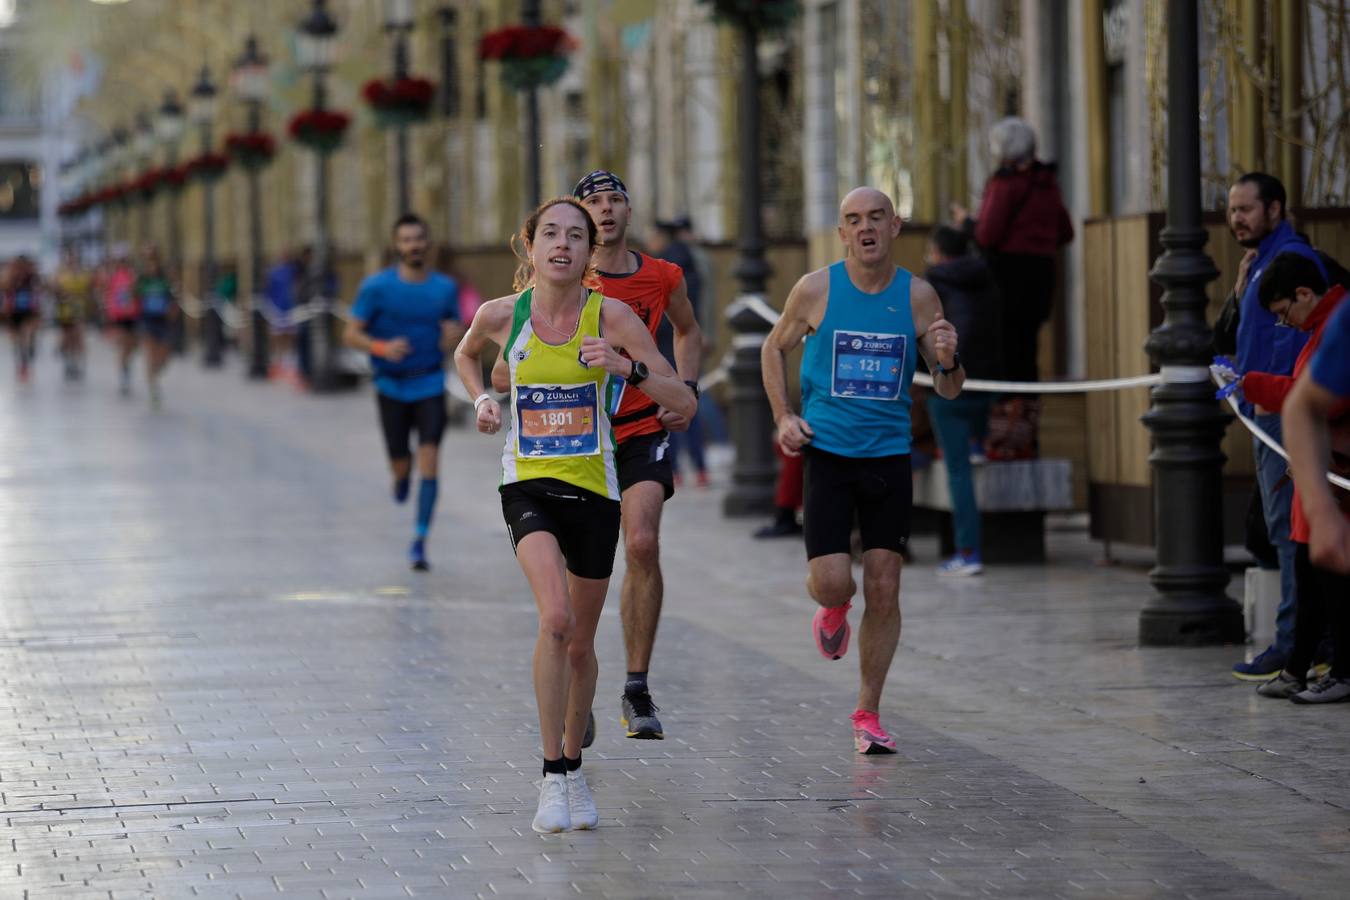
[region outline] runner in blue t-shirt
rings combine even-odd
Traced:
[[[382,428],[394,481],[393,494],[397,503],[404,503],[409,495],[411,472],[411,432],[417,430],[419,486],[415,536],[409,552],[413,569],[428,570],[425,545],[438,492],[437,466],[439,445],[447,419],[444,391],[444,361],[463,333],[458,310],[458,288],[452,279],[426,269],[429,238],[427,224],[417,215],[406,214],[397,220],[393,233],[399,264],[366,278],[358,291],[344,339],[347,345],[371,354]]]
[[[1285,444],[1310,530],[1309,557],[1314,566],[1350,577],[1350,492],[1332,488],[1325,475],[1328,467],[1343,477],[1350,477],[1350,304],[1342,303],[1324,328],[1322,340],[1304,376],[1300,378],[1284,406]]]

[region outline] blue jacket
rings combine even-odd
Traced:
[[[1240,314],[1237,335],[1237,369],[1243,373],[1256,371],[1279,375],[1291,375],[1295,361],[1308,338],[1308,334],[1296,328],[1277,327],[1277,317],[1261,307],[1258,297],[1260,278],[1267,266],[1281,253],[1295,253],[1311,258],[1326,277],[1326,272],[1316,252],[1306,239],[1297,234],[1290,223],[1285,221],[1263,239],[1257,248],[1257,256],[1250,266],[1246,289],[1240,300]],[[1243,412],[1252,415],[1252,405],[1243,403]]]

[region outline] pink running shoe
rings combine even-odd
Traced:
[[[851,607],[851,602],[839,607],[822,607],[817,610],[813,618],[812,629],[814,638],[819,651],[826,659],[837,660],[844,656],[847,650],[850,634],[850,629],[846,616]]]
[[[851,715],[855,745],[858,753],[866,755],[887,754],[896,753],[896,744],[894,740],[880,724],[878,714],[872,711],[858,710]]]

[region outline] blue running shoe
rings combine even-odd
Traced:
[[[1234,665],[1232,669],[1233,675],[1240,680],[1255,682],[1266,682],[1278,675],[1285,667],[1286,659],[1272,647],[1265,650],[1250,662],[1243,662]]]
[[[425,554],[424,540],[419,538],[413,541],[409,552],[411,567],[414,571],[428,571],[430,566]]]

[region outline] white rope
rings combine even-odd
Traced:
[[[1163,381],[1161,373],[1123,378],[1065,382],[1019,382],[973,379],[968,379],[964,382],[962,391],[1041,394],[1098,392],[1156,385]],[[933,376],[923,373],[915,373],[914,384],[926,387],[933,387]]]
[[[1225,398],[1237,417],[1256,438],[1288,462],[1289,458],[1283,447],[1257,424],[1242,413],[1234,391]],[[1221,387],[1225,387],[1235,379],[1228,378],[1225,371],[1216,366],[1211,366],[1212,379]],[[1329,472],[1326,476],[1329,483],[1350,491],[1350,480]]]

